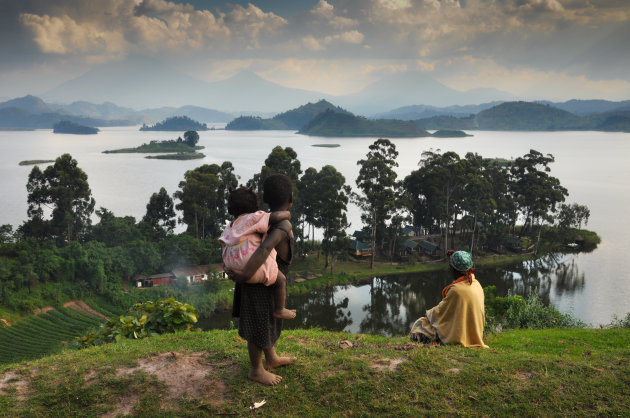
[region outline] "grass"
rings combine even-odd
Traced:
[[[308,330],[284,331],[277,348],[279,352],[298,356],[298,363],[277,371],[285,379],[277,387],[265,387],[247,380],[248,361],[245,344],[234,331],[213,331],[197,333],[172,334],[140,341],[129,340],[79,351],[68,351],[32,362],[0,366],[0,416],[97,416],[118,411],[121,406],[137,416],[202,416],[224,414],[243,416],[257,414],[268,416],[330,416],[353,415],[411,416],[428,415],[521,416],[598,415],[627,416],[630,412],[627,396],[630,390],[630,329],[554,329],[510,331],[487,338],[490,349],[478,351],[456,347],[426,348],[409,342],[406,337],[392,338]],[[158,362],[160,353],[172,353],[173,361],[192,353],[202,353],[194,368],[206,367],[208,372],[201,382],[188,381],[187,394],[204,387],[198,396],[172,395],[177,378],[161,379],[149,371],[121,372],[144,363]],[[254,412],[248,406],[265,399],[266,404]],[[339,344],[343,340],[352,341],[353,348],[342,349]]]

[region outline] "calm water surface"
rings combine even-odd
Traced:
[[[482,285],[497,284],[501,291],[527,289],[527,281],[536,274],[543,283],[538,286],[544,299],[564,312],[572,312],[586,322],[594,325],[609,322],[613,314],[622,315],[630,310],[630,272],[625,254],[630,254],[630,225],[627,214],[630,203],[630,134],[593,132],[482,132],[467,138],[449,139],[423,138],[393,140],[400,154],[398,172],[401,177],[416,169],[421,153],[426,150],[456,151],[461,156],[470,151],[489,157],[511,158],[523,155],[533,149],[556,156],[551,174],[559,178],[570,194],[567,201],[588,205],[592,213],[588,227],[598,232],[603,239],[599,248],[591,253],[557,257],[548,268],[526,265],[495,272],[478,272]],[[358,174],[357,160],[365,157],[369,145],[377,138],[328,138],[308,137],[285,131],[234,132],[221,130],[200,132],[200,145],[206,146],[204,160],[182,161],[150,160],[139,154],[102,154],[102,150],[136,146],[150,140],[173,139],[177,133],[165,132],[140,132],[137,127],[103,128],[96,136],[55,135],[49,130],[18,132],[0,131],[0,193],[0,224],[9,223],[18,226],[26,217],[26,181],[32,167],[18,167],[18,161],[30,159],[53,159],[66,152],[71,154],[87,174],[96,203],[112,211],[118,216],[131,215],[137,218],[143,216],[150,195],[163,186],[172,194],[186,171],[200,165],[231,161],[243,184],[258,171],[272,148],[277,145],[295,148],[303,169],[311,166],[318,169],[327,164],[335,166],[352,186]],[[363,330],[362,324],[391,323],[392,330],[379,331],[385,333],[394,332],[394,323],[408,325],[422,310],[438,302],[444,278],[418,274],[395,285],[389,280],[374,279],[373,285],[337,288],[311,302],[307,301],[300,322],[315,316],[332,316],[318,308],[317,299],[335,301],[328,309],[352,320],[342,328],[354,332]],[[398,288],[411,289],[381,306],[373,301],[374,295],[384,289],[391,293]],[[358,209],[351,206],[349,213],[352,229],[361,227]],[[322,143],[339,143],[339,148],[311,147]],[[411,306],[393,301],[420,300]],[[576,279],[567,282],[567,268]],[[525,281],[523,271],[530,270]],[[342,306],[346,297],[348,307]]]

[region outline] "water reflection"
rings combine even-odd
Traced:
[[[284,322],[286,329],[317,327],[328,330],[391,336],[407,334],[413,322],[441,300],[441,290],[451,281],[447,271],[388,277],[373,278],[360,285],[322,288],[305,295],[290,297],[286,306],[298,309],[298,317],[294,320]],[[515,264],[509,267],[487,268],[478,269],[477,278],[484,287],[494,285],[497,289],[497,295],[504,296],[508,294],[525,295],[537,288],[543,303],[549,304],[552,286],[554,291],[554,302],[558,302],[560,298],[572,296],[584,290],[585,274],[579,270],[575,255],[551,254],[544,257]],[[227,313],[217,315],[202,323],[203,328],[227,328],[231,319]]]

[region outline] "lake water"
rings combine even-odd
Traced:
[[[578,280],[568,288],[561,283],[566,277],[565,268],[556,266],[545,273],[534,266],[521,266],[513,270],[501,270],[495,274],[479,272],[478,277],[484,286],[498,280],[515,285],[498,286],[506,291],[510,287],[519,294],[527,287],[518,285],[524,268],[532,268],[535,275],[544,275],[548,290],[542,289],[543,297],[562,311],[574,313],[585,322],[595,325],[609,322],[613,314],[623,315],[630,310],[630,272],[623,254],[630,254],[630,225],[627,214],[630,203],[630,134],[593,132],[496,132],[476,131],[473,137],[453,139],[420,138],[392,140],[399,152],[397,172],[402,178],[416,168],[422,152],[428,150],[455,151],[461,156],[470,151],[486,157],[514,158],[525,154],[531,149],[553,154],[556,160],[551,166],[551,174],[559,178],[570,194],[568,201],[587,205],[591,212],[588,228],[597,231],[602,238],[600,246],[592,253],[562,256],[554,262],[571,268]],[[17,227],[26,217],[26,183],[31,167],[18,166],[18,161],[36,159],[53,159],[66,152],[71,154],[87,174],[97,206],[104,206],[119,216],[130,215],[140,218],[144,213],[150,195],[164,186],[171,195],[175,191],[185,171],[201,165],[231,161],[243,184],[258,171],[274,146],[292,147],[297,153],[303,169],[331,164],[343,173],[348,184],[354,187],[358,171],[357,161],[365,157],[369,145],[377,138],[323,138],[302,136],[289,131],[268,131],[240,132],[220,130],[201,132],[199,144],[205,146],[203,160],[177,161],[145,159],[143,154],[102,154],[103,150],[137,146],[150,140],[172,139],[176,134],[169,132],[140,132],[137,127],[102,128],[96,136],[82,136],[54,134],[49,130],[23,131],[0,131],[0,192],[0,224],[10,223]],[[355,332],[370,311],[362,309],[370,303],[364,294],[375,294],[372,285],[336,289],[331,300],[349,299],[348,308],[339,308],[353,316],[348,329]],[[419,274],[414,281],[432,283],[431,287],[414,297],[426,300],[429,308],[438,298],[443,278]],[[349,211],[351,230],[360,228],[359,210],[352,206]],[[311,147],[312,144],[340,143],[340,148]],[[412,319],[418,313],[410,309],[407,315]],[[380,319],[385,322],[393,318],[391,314]]]

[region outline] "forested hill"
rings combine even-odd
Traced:
[[[277,115],[273,119],[284,123],[287,127],[287,129],[296,130],[300,130],[317,115],[328,110],[336,113],[352,115],[348,111],[325,100],[321,100],[316,103],[310,103]]]
[[[336,137],[389,137],[393,138],[402,137],[422,137],[431,136],[428,132],[413,122],[389,119],[370,120],[350,114],[342,113],[338,113],[328,110],[318,115],[302,128],[298,133],[313,136]]]
[[[208,130],[207,125],[196,121],[186,116],[176,116],[168,118],[161,122],[159,122],[152,126],[143,125],[140,129],[142,131],[190,131],[188,130],[197,131],[204,131]]]
[[[299,107],[279,114],[269,119],[251,116],[241,116],[231,121],[226,127],[227,130],[300,130],[317,115],[325,111],[329,110],[333,112],[352,115],[348,111],[325,100],[321,100],[316,103],[308,103]]]
[[[497,130],[545,131],[574,130],[625,131],[630,133],[630,111],[624,110],[616,110],[611,112],[580,116],[547,104],[521,102],[506,102],[480,112],[475,116],[460,118],[449,116],[438,116],[415,120],[416,123],[426,129],[464,129]]]

